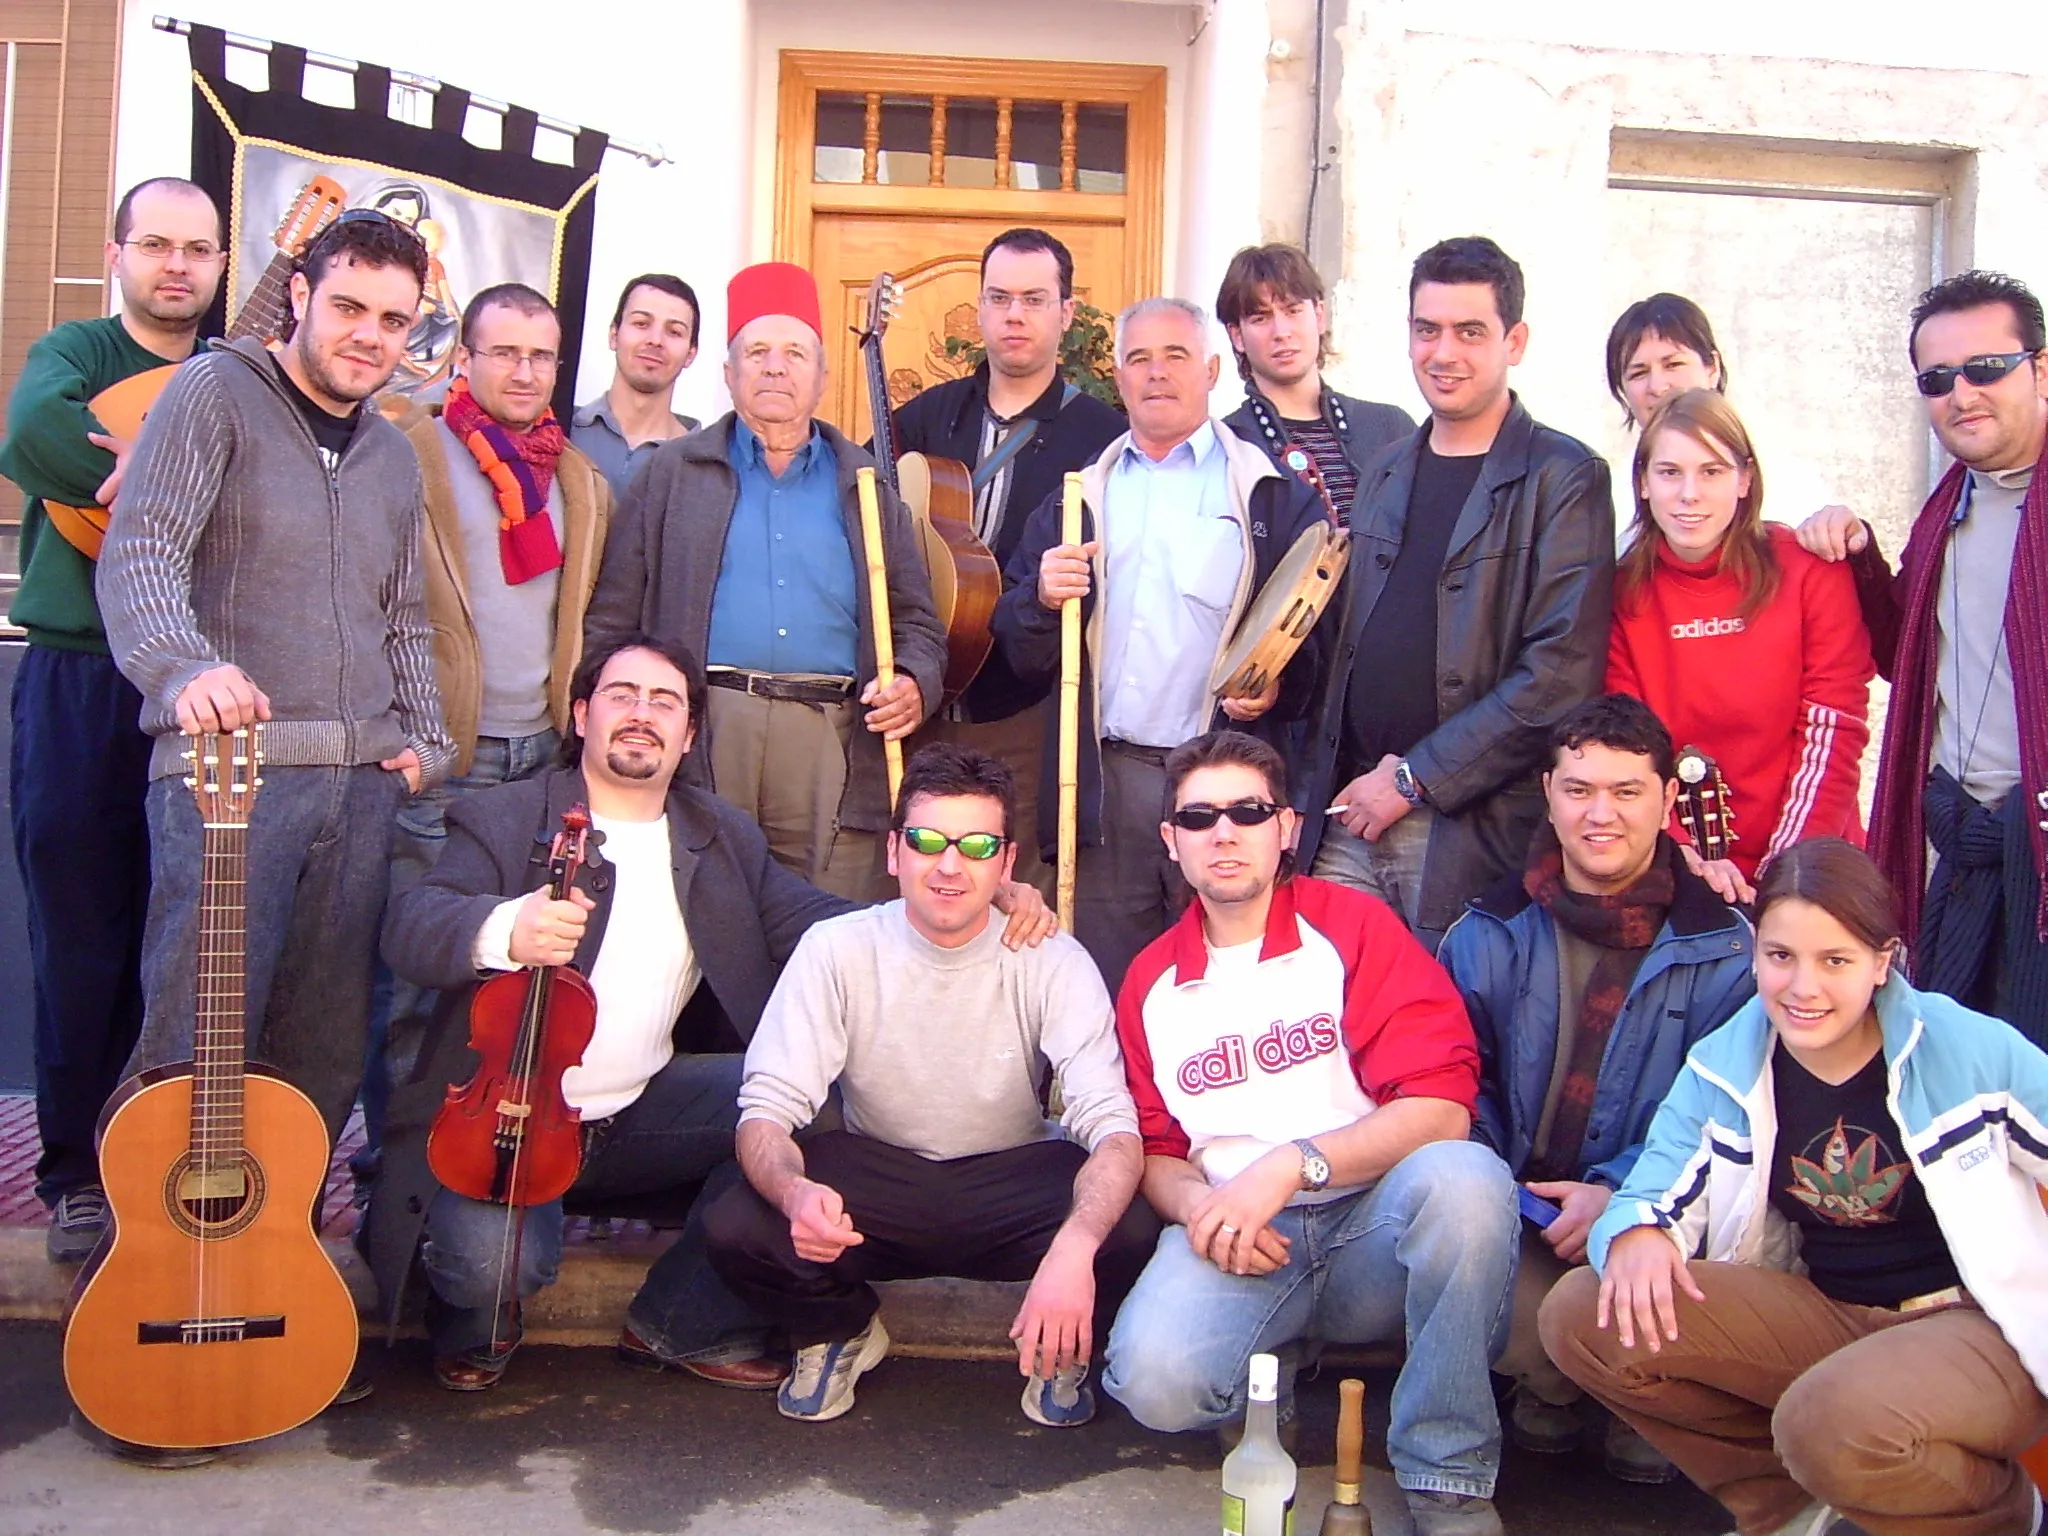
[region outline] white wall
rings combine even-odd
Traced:
[[[569,10],[514,7],[487,19],[442,0],[358,0],[345,7],[273,0],[179,0],[177,16],[436,78],[637,143],[662,145],[675,162],[655,169],[621,153],[607,155],[599,192],[579,390],[587,397],[612,377],[604,332],[621,282],[645,269],[671,270],[692,283],[704,301],[704,334],[722,338],[725,280],[749,258],[747,215],[752,186],[750,19],[746,0],[692,0],[664,7],[637,0],[582,0]],[[131,0],[125,7],[115,171],[117,189],[152,176],[188,173],[191,91],[186,40],[151,28],[152,5]],[[723,347],[712,345],[678,382],[676,408],[705,417],[725,408],[718,367]]]

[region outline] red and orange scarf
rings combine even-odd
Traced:
[[[555,530],[545,512],[558,460],[569,443],[551,409],[525,434],[513,434],[489,416],[472,395],[465,379],[458,378],[449,388],[441,416],[449,431],[469,450],[490,483],[500,509],[500,554],[507,585],[519,585],[563,566],[563,557]]]

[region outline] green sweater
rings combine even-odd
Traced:
[[[9,402],[6,439],[0,442],[0,471],[25,493],[19,550],[21,579],[8,619],[26,630],[29,642],[65,649],[108,653],[105,630],[94,591],[95,564],[56,532],[42,506],[44,497],[77,507],[94,505],[96,490],[115,466],[114,455],[88,441],[86,433],[102,430],[87,404],[103,389],[167,361],[134,341],[117,317],[62,323],[32,345]]]

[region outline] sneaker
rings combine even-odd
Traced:
[[[1095,1414],[1095,1397],[1087,1382],[1088,1366],[1083,1363],[1062,1368],[1051,1378],[1032,1377],[1027,1380],[1022,1396],[1022,1409],[1026,1417],[1039,1425],[1056,1428],[1076,1427],[1088,1423]]]
[[[108,1210],[103,1187],[91,1183],[61,1195],[52,1213],[46,1239],[47,1258],[54,1263],[79,1263],[90,1257],[107,1230]]]
[[[1767,1536],[1825,1536],[1835,1525],[1837,1517],[1832,1508],[1816,1503],[1810,1503],[1786,1522],[1767,1534]],[[1729,1536],[1741,1536],[1741,1532],[1732,1532]]]
[[[790,1373],[778,1392],[777,1405],[782,1416],[807,1421],[827,1421],[843,1415],[855,1405],[854,1387],[859,1377],[886,1358],[890,1341],[878,1314],[863,1330],[850,1339],[807,1346],[796,1350]]]
[[[1676,1481],[1681,1475],[1679,1469],[1648,1441],[1622,1419],[1617,1417],[1610,1420],[1605,1437],[1603,1458],[1606,1471],[1621,1482],[1645,1485],[1660,1485]]]
[[[1447,1492],[1404,1489],[1403,1496],[1417,1536],[1504,1536],[1504,1527],[1491,1498]]]
[[[1518,1384],[1513,1391],[1509,1422],[1510,1439],[1518,1448],[1538,1454],[1551,1455],[1567,1454],[1577,1449],[1584,1437],[1584,1425],[1578,1404],[1555,1404],[1542,1399],[1526,1386]]]

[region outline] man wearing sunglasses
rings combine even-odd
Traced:
[[[1138,1125],[1116,1046],[1109,997],[1089,955],[1065,933],[1023,952],[998,943],[989,904],[1013,864],[1014,782],[1003,762],[973,748],[934,743],[907,764],[887,849],[902,899],[815,926],[791,958],[748,1049],[737,1144],[747,1183],[724,1194],[708,1216],[712,1263],[738,1296],[785,1329],[797,1353],[777,1408],[794,1420],[829,1421],[853,1407],[856,1380],[884,1358],[890,1346],[871,1281],[935,1275],[1031,1282],[1014,1324],[1026,1417],[1049,1428],[1082,1425],[1094,1414],[1087,1367],[1158,1235],[1149,1207],[1132,1200],[1141,1169]],[[835,1087],[844,1105],[844,1126],[794,1139],[813,1123]],[[1048,1127],[1041,1095],[1049,1073],[1063,1100],[1062,1135]]]
[[[1279,752],[1250,735],[1225,729],[1183,744],[1168,757],[1161,838],[1198,898],[1179,921],[1138,955],[1118,996],[1117,1027],[1145,1144],[1144,1197],[1170,1227],[1117,1318],[1109,1343],[1103,1385],[1146,1427],[1173,1432],[1225,1425],[1242,1415],[1248,1357],[1270,1351],[1282,1357],[1281,1420],[1293,1418],[1293,1377],[1307,1347],[1322,1342],[1406,1341],[1407,1356],[1393,1393],[1388,1452],[1419,1536],[1501,1536],[1492,1496],[1501,1434],[1487,1369],[1504,1332],[1516,1237],[1513,1183],[1498,1156],[1468,1137],[1478,1092],[1478,1054],[1465,1010],[1449,978],[1376,896],[1292,873],[1296,816]]]
[[[1879,669],[1893,685],[1877,779],[1869,845],[1898,895],[1916,983],[2003,1018],[2041,1045],[2048,1045],[2048,696],[2048,649],[2042,641],[2048,606],[2048,426],[2048,328],[2040,299],[2009,275],[1971,270],[1929,288],[1912,311],[1908,347],[1933,432],[1954,460],[1916,519],[1895,578],[1867,525],[1841,508],[1825,509],[1797,530],[1802,545],[1826,559],[1851,560]]]
[[[144,809],[151,741],[138,724],[143,701],[112,660],[94,584],[100,534],[73,510],[111,507],[132,445],[107,435],[91,404],[103,391],[189,358],[225,267],[219,216],[208,194],[190,181],[165,177],[135,185],[119,201],[105,255],[121,301],[115,316],[64,322],[33,344],[10,394],[0,469],[24,494],[19,537],[20,580],[8,616],[28,639],[13,688],[11,787],[15,854],[24,887],[34,992],[38,1129],[37,1195],[52,1209],[45,1250],[53,1262],[82,1262],[104,1231],[106,1211],[94,1149],[97,1119],[142,1025],[143,999],[138,965],[149,882],[149,845]]]

